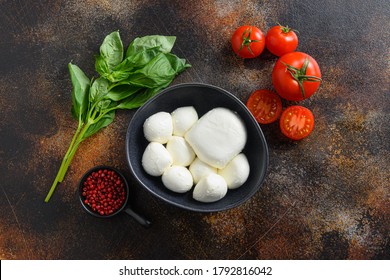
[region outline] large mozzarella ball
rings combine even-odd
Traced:
[[[191,147],[183,137],[177,136],[172,136],[167,143],[166,147],[168,151],[172,157],[174,166],[175,165],[186,166],[188,166],[192,163],[195,158],[195,154],[192,148]]]
[[[235,157],[229,162],[225,168],[218,170],[218,174],[222,176],[225,180],[229,189],[235,189],[243,185],[246,181],[249,175],[250,169],[249,163],[246,156],[242,153]]]
[[[238,114],[226,108],[219,108],[215,108],[209,111],[198,120],[185,135],[185,138],[192,147],[199,158],[210,165],[217,168],[224,168],[231,159],[241,152],[246,143],[247,137],[246,126]]]
[[[166,169],[162,176],[162,181],[165,187],[166,187],[172,191],[179,193],[183,193],[188,191],[192,188],[193,184],[193,180],[192,176],[190,172],[186,167],[174,165]]]
[[[171,114],[164,112],[159,112],[154,114],[145,120],[143,127],[144,133],[145,138],[150,142],[157,142],[163,144],[167,143],[167,142],[172,135],[173,131],[173,126]]]
[[[186,106],[184,107],[180,107],[175,110],[171,113],[172,117],[173,127],[173,134],[179,136],[184,136],[185,134],[192,126],[198,119],[198,115],[194,107],[192,106]]]
[[[202,178],[207,175],[211,173],[217,173],[217,168],[211,166],[201,160],[197,157],[196,157],[189,167],[189,169],[193,177],[194,183],[197,184],[200,180]]]
[[[171,156],[165,147],[160,143],[154,142],[149,143],[144,152],[142,158],[142,165],[144,169],[149,175],[156,176],[161,176],[167,168],[171,166],[173,161]]]
[[[226,194],[228,190],[226,182],[223,177],[219,175],[214,173],[210,173],[210,174],[202,178],[196,185],[193,192],[193,198],[198,201],[208,203],[217,201],[223,198]]]

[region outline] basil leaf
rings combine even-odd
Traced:
[[[108,87],[109,83],[108,83],[107,79],[100,77],[95,80],[94,80],[90,89],[90,96],[89,96],[91,103],[94,103],[101,100],[108,92]]]
[[[100,111],[109,108],[111,104],[111,99],[110,101],[107,97],[108,93],[108,89],[109,83],[107,79],[100,77],[93,81],[92,85],[90,89],[90,101],[92,104],[96,104],[95,107],[97,111]]]
[[[171,83],[175,76],[186,68],[191,66],[185,63],[185,60],[180,59],[174,55],[161,53],[154,58],[144,67],[140,69],[129,75],[127,81],[131,84],[148,88],[159,88],[168,86]]]
[[[100,48],[100,55],[96,58],[95,67],[96,71],[100,74],[104,73],[109,74],[112,70],[116,66],[122,62],[123,58],[123,53],[124,51],[122,41],[118,31],[116,31],[106,36]]]
[[[88,127],[90,128],[88,128],[83,136],[83,139],[85,139],[89,137],[97,132],[101,129],[107,126],[112,123],[115,117],[115,110],[112,110],[103,116],[100,120],[93,124]]]
[[[128,77],[131,70],[129,69],[124,68],[124,70],[115,70],[111,73],[105,76],[110,82],[115,83],[125,80]]]
[[[160,53],[146,65],[143,68],[136,71],[129,76],[128,80],[131,84],[148,88],[154,88],[163,86],[168,85],[176,74],[169,61],[163,53]]]
[[[148,63],[156,56],[161,52],[159,47],[152,47],[154,48],[145,49],[139,52],[134,55],[126,57],[121,63],[114,68],[112,72],[107,78],[113,83],[119,82],[124,80],[128,77],[130,73],[138,69],[144,67]]]
[[[178,74],[182,72],[187,68],[190,68],[191,66],[190,64],[186,63],[186,59],[182,59],[173,54],[169,53],[164,55],[166,56],[166,57],[169,61],[176,74]]]
[[[146,36],[134,39],[132,43],[129,46],[126,52],[126,57],[133,56],[142,51],[146,49],[154,48],[155,47],[159,47],[160,51],[164,53],[169,53],[172,49],[176,40],[176,36],[149,35],[151,36]]]
[[[79,121],[79,123],[84,122],[87,114],[88,106],[88,96],[90,85],[90,81],[81,69],[77,66],[69,62],[68,67],[72,84],[72,109],[71,109],[73,117]]]
[[[110,100],[105,99],[103,100],[98,102],[96,107],[97,111],[101,111],[107,109],[111,107],[115,107],[116,104],[117,103]]]
[[[143,67],[148,63],[161,52],[160,47],[153,47],[148,49],[140,50],[139,52],[134,55],[128,57],[127,56],[125,60],[131,60],[133,64],[131,68],[134,69],[139,69]]]
[[[101,56],[97,56],[96,58],[95,65],[95,70],[103,77],[104,77],[108,76],[110,72],[108,66],[108,65],[105,59]]]
[[[122,100],[132,95],[141,90],[141,87],[125,84],[121,85],[120,85],[113,87],[115,88],[110,89],[106,97],[106,98],[111,100],[113,101],[117,101]]]
[[[141,91],[127,98],[116,107],[118,109],[132,109],[137,108],[141,106],[147,101],[161,90],[164,88],[162,87],[158,88],[151,88],[144,90]]]

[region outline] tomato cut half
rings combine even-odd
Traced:
[[[268,124],[276,121],[279,117],[282,111],[282,103],[280,97],[275,93],[269,90],[263,89],[261,90],[257,90],[252,93],[247,102],[247,106],[249,110],[255,118],[258,123],[263,124]]]
[[[314,127],[314,116],[310,110],[302,106],[295,105],[289,107],[283,111],[280,120],[280,128],[283,134],[289,138],[293,140],[299,140],[304,138],[308,136],[312,131]]]

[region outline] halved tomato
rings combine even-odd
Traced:
[[[283,134],[289,138],[293,140],[299,140],[304,138],[308,136],[312,131],[314,127],[314,116],[310,110],[302,106],[295,105],[289,107],[283,111],[280,120],[280,128]]]
[[[282,111],[282,103],[280,97],[275,93],[270,90],[263,89],[257,90],[252,93],[247,102],[247,106],[249,110],[255,118],[260,124],[268,124],[276,121],[279,117]]]

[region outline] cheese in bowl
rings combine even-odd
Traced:
[[[194,107],[190,106],[176,108],[172,113],[164,112],[158,112],[146,119],[143,126],[145,138],[150,142],[142,157],[142,165],[146,173],[152,176],[162,176],[162,182],[167,189],[179,193],[183,193],[193,190],[192,198],[198,201],[208,203],[218,201],[226,195],[229,189],[236,189],[243,185],[248,178],[250,170],[247,158],[242,152],[247,142],[247,132],[244,123],[238,114],[231,110],[223,107],[219,107],[211,109],[198,119],[198,115]],[[159,126],[164,126],[163,142],[160,137],[149,137],[155,134]],[[154,154],[150,155],[150,145],[158,147]],[[158,141],[159,146],[153,140]]]

